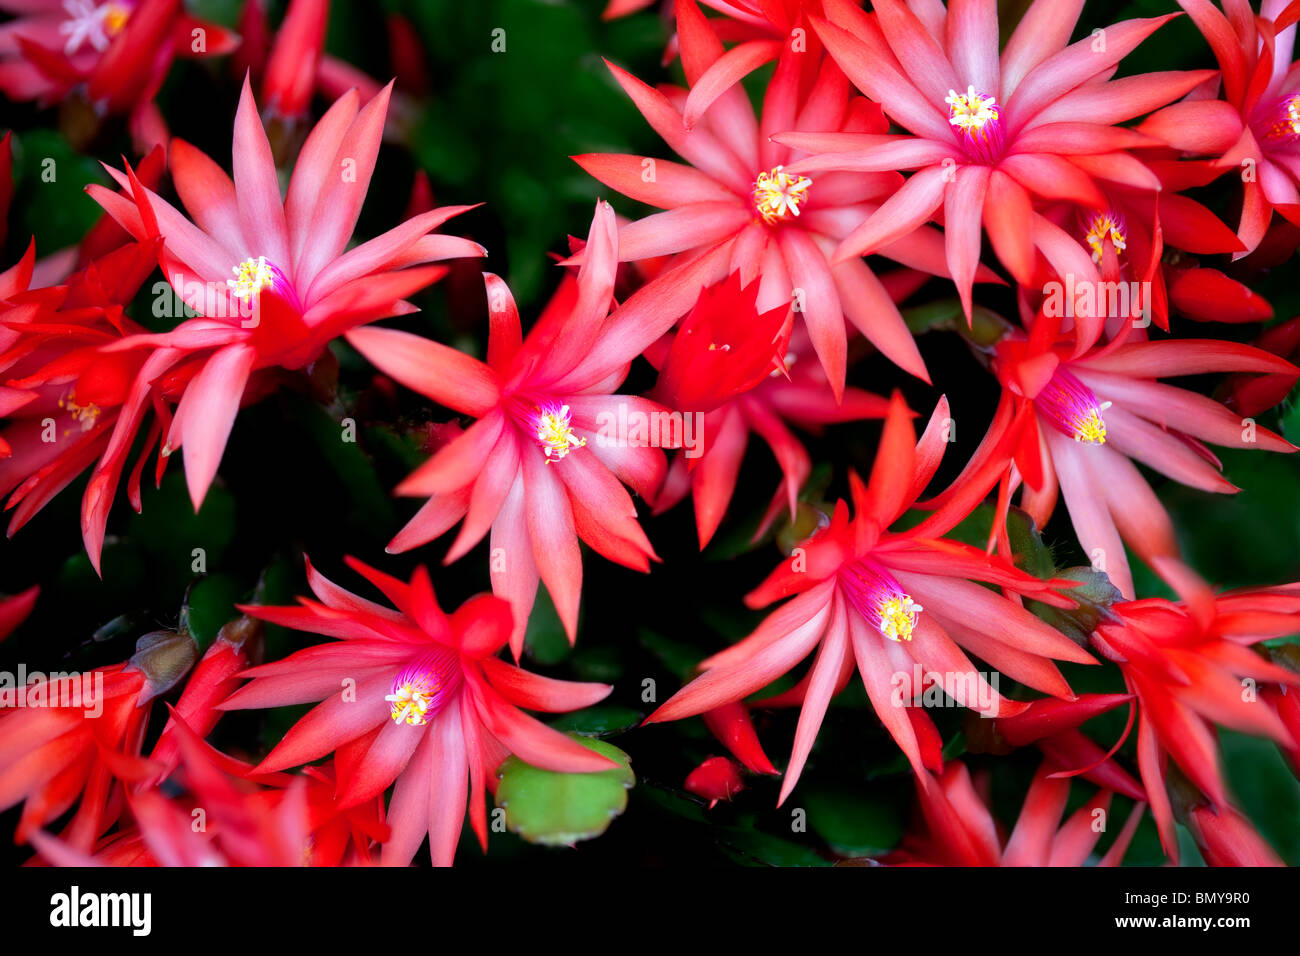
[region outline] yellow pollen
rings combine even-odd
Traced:
[[[994,97],[978,94],[972,86],[968,86],[967,93],[961,94],[951,89],[944,102],[950,107],[950,124],[973,136],[979,136],[990,122],[997,120],[999,116],[999,110]]]
[[[274,280],[274,274],[263,256],[255,259],[249,258],[231,269],[236,278],[227,280],[228,285],[236,296],[246,301],[272,285]]]
[[[1117,219],[1109,213],[1099,213],[1093,219],[1089,230],[1086,235],[1086,240],[1092,251],[1092,260],[1099,263],[1103,256],[1106,241],[1109,240],[1117,256],[1125,251],[1126,245],[1126,237]]]
[[[395,723],[405,723],[412,726],[420,726],[426,724],[428,720],[427,714],[441,685],[427,678],[414,681],[406,681],[394,693],[385,696],[385,700],[391,703],[391,717]]]
[[[1267,131],[1266,136],[1272,139],[1292,140],[1300,136],[1300,94],[1296,94],[1284,100],[1272,125]]]
[[[753,195],[756,208],[765,222],[772,224],[792,216],[797,217],[800,213],[800,204],[807,201],[807,193],[813,182],[807,177],[791,175],[783,171],[783,166],[777,166],[769,172],[761,172],[754,184]]]
[[[878,626],[882,636],[895,641],[911,641],[919,613],[923,611],[923,607],[912,600],[910,596],[903,594],[896,597],[890,597],[880,604],[880,621]]]
[[[1111,406],[1111,402],[1103,402],[1097,407],[1089,410],[1081,416],[1075,418],[1070,424],[1074,431],[1075,440],[1084,443],[1099,445],[1104,444],[1106,440],[1107,429],[1101,413]]]
[[[573,449],[586,445],[586,440],[575,436],[571,424],[571,415],[569,406],[565,405],[558,408],[553,407],[539,408],[536,437],[545,452],[548,463],[561,460]]]
[[[107,4],[108,9],[103,14],[103,19],[105,30],[110,36],[114,36],[122,30],[130,19],[131,13],[130,9],[116,4]]]
[[[88,431],[93,428],[102,410],[94,403],[79,404],[75,400],[75,393],[71,393],[66,398],[58,399],[57,406],[69,412],[81,427],[82,432]]]

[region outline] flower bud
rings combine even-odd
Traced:
[[[129,662],[129,666],[145,674],[148,683],[141,690],[136,706],[141,706],[155,697],[167,692],[191,669],[197,656],[197,646],[188,634],[167,630],[158,630],[142,636],[137,642],[135,652]]]

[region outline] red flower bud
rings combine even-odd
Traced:
[[[707,412],[754,387],[775,371],[784,371],[784,361],[792,327],[792,310],[786,305],[760,314],[757,309],[758,281],[742,288],[738,271],[722,283],[704,290],[674,338],[656,388],[661,401],[678,410]]]
[[[689,774],[685,782],[685,790],[710,802],[710,808],[714,807],[719,800],[729,800],[744,788],[739,765],[725,757],[710,757]]]

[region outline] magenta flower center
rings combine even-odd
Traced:
[[[1094,392],[1063,366],[1058,366],[1052,378],[1034,400],[1037,411],[1056,429],[1080,442],[1098,445],[1105,444],[1107,431],[1102,413],[1111,406],[1111,402],[1100,402]]]
[[[449,651],[434,650],[409,664],[395,678],[391,693],[384,698],[391,704],[390,712],[393,722],[414,726],[424,725],[444,708],[459,686],[461,678],[459,663]]]
[[[64,49],[65,56],[73,56],[87,43],[99,52],[106,50],[113,38],[122,31],[134,11],[130,5],[120,2],[109,2],[97,5],[91,0],[62,0],[67,17],[59,26],[59,35],[67,37]]]
[[[1001,155],[1003,144],[1003,133],[999,107],[993,96],[977,92],[973,86],[969,86],[964,94],[951,89],[945,100],[950,112],[949,124],[956,128],[969,154],[975,159],[982,162],[993,162]]]
[[[866,621],[878,630],[883,637],[895,641],[911,641],[922,609],[903,589],[899,582],[885,569],[871,562],[859,560],[845,564],[840,570],[839,580],[850,603]]]
[[[760,173],[753,186],[753,196],[756,210],[767,224],[773,224],[800,215],[800,204],[807,202],[808,192],[813,180],[803,176],[792,175],[784,171],[783,166],[778,165],[771,170]]]

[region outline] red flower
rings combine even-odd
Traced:
[[[473,598],[449,617],[437,605],[426,569],[418,568],[409,585],[349,558],[348,564],[383,592],[398,610],[380,606],[341,589],[308,565],[309,582],[319,601],[300,599],[302,607],[245,607],[243,612],[264,621],[341,639],[336,644],[319,645],[243,673],[252,681],[221,705],[223,709],[275,707],[324,700],[288,732],[254,772],[267,774],[336,753],[337,807],[344,810],[372,799],[396,783],[387,814],[391,835],[383,847],[383,864],[408,865],[427,833],[434,865],[450,865],[462,827],[468,787],[471,826],[486,849],[487,827],[484,789],[495,789],[497,767],[511,752],[527,763],[567,773],[607,770],[612,762],[519,711],[520,707],[557,713],[587,706],[608,695],[608,685],[568,683],[535,676],[494,656],[508,641],[512,627],[509,604],[490,595]]]
[[[1216,157],[1205,164],[1214,173],[1240,171],[1244,192],[1238,235],[1244,247],[1233,258],[1240,258],[1255,250],[1264,238],[1274,209],[1293,224],[1300,225],[1300,151],[1300,63],[1292,63],[1296,21],[1300,13],[1288,0],[1264,0],[1257,18],[1246,4],[1232,5],[1228,17],[1207,0],[1179,0],[1181,6],[1206,38],[1220,66],[1220,74],[1188,97],[1153,114],[1138,128],[1182,154]],[[1222,99],[1212,98],[1222,80]]]
[[[1259,321],[1272,315],[1268,303],[1242,284],[1213,269],[1201,268],[1191,256],[1165,257],[1166,247],[1199,256],[1235,252],[1243,248],[1232,230],[1203,205],[1176,192],[1180,184],[1165,182],[1166,175],[1162,192],[1110,183],[1101,188],[1103,205],[1090,207],[1073,202],[1058,203],[1043,210],[1042,215],[1074,238],[1093,261],[1102,284],[1097,289],[1098,306],[1111,283],[1125,283],[1132,292],[1127,303],[1105,301],[1105,315],[1078,315],[1077,324],[1091,328],[1098,317],[1106,318],[1106,331],[1113,337],[1120,324],[1146,317],[1161,329],[1168,330],[1171,303],[1184,317],[1205,321]],[[1048,271],[1037,284],[1042,287],[1053,278]],[[1150,163],[1153,173],[1164,171],[1160,164]]]
[[[381,797],[341,810],[335,800],[334,768],[330,762],[305,769],[303,775],[273,774],[250,778],[250,766],[211,749],[186,722],[173,712],[174,739],[179,743],[180,769],[169,781],[173,796],[149,786],[126,794],[130,823],[105,836],[88,852],[38,830],[30,839],[44,861],[61,866],[322,866],[372,864],[372,847],[388,837]]]
[[[703,762],[688,775],[684,784],[684,789],[693,794],[709,801],[710,810],[721,800],[730,801],[732,797],[745,788],[740,773],[739,765],[725,757],[711,757]]]
[[[1057,338],[1059,320],[1040,314],[1028,334],[1012,332],[997,345],[993,365],[1004,391],[988,433],[966,470],[971,475],[1002,456],[1005,470],[1000,503],[1005,506],[1023,481],[1022,505],[1041,527],[1051,515],[1059,495],[1063,496],[1082,549],[1126,597],[1135,596],[1124,543],[1170,581],[1179,573],[1178,547],[1169,517],[1136,466],[1134,460],[1188,486],[1229,494],[1238,490],[1220,474],[1219,463],[1203,442],[1229,447],[1292,452],[1295,446],[1202,395],[1157,381],[1163,377],[1228,371],[1297,374],[1295,366],[1267,352],[1239,344],[1215,340],[1141,341],[1128,323],[1114,340],[1075,357],[1071,338]],[[960,480],[926,506],[943,506],[965,483]]]
[[[156,265],[154,246],[130,243],[91,262],[62,285],[13,296],[4,315],[7,327],[0,334],[0,369],[7,385],[0,389],[7,420],[0,437],[10,456],[0,461],[0,494],[10,494],[5,508],[14,512],[8,531],[12,536],[57,494],[106,451],[121,408],[145,359],[140,353],[105,353],[102,346],[145,330],[124,315],[123,309]],[[128,492],[133,504],[138,508],[142,460],[129,477]]]
[[[697,530],[701,549],[708,544],[724,517],[736,487],[751,431],[769,446],[784,477],[756,534],[761,536],[784,505],[794,517],[799,492],[812,470],[812,462],[800,439],[787,426],[792,424],[812,433],[819,433],[823,425],[883,417],[890,405],[886,399],[850,385],[837,400],[820,364],[811,361],[811,345],[804,330],[800,328],[783,360],[783,372],[766,374],[758,384],[705,414],[699,427],[698,448],[674,455],[662,487],[655,499],[655,514],[663,513],[690,493],[694,500]],[[646,354],[652,362],[656,360],[656,348]]]
[[[757,736],[748,708],[742,702],[733,702],[710,709],[701,715],[704,723],[719,741],[749,770],[754,773],[773,774],[779,773],[765,753]]]
[[[522,339],[518,311],[508,288],[499,277],[485,273],[491,324],[486,364],[451,348],[407,333],[373,327],[349,332],[347,340],[382,371],[417,392],[479,421],[441,450],[397,488],[397,493],[430,498],[388,547],[401,552],[430,541],[465,519],[445,561],[457,560],[491,531],[493,592],[511,602],[514,624],[511,646],[518,657],[540,577],[546,585],[571,641],[575,639],[582,574],[579,538],[613,561],[644,572],[655,555],[637,520],[635,506],[623,483],[648,499],[659,489],[667,465],[650,429],[659,422],[660,443],[675,447],[681,435],[663,437],[672,416],[653,402],[613,392],[625,378],[630,363],[648,345],[647,328],[663,306],[639,293],[610,315],[619,245],[611,207],[598,203],[578,278],[566,279],[526,339]],[[679,273],[677,295],[695,297],[700,285]],[[644,428],[619,434],[616,422],[633,419]]]
[[[1172,805],[1166,787],[1167,762],[1170,758],[1221,815],[1233,816],[1213,730],[1215,723],[1271,739],[1293,751],[1300,743],[1275,710],[1245,690],[1252,682],[1278,684],[1294,694],[1300,685],[1300,674],[1267,661],[1250,647],[1263,640],[1295,632],[1300,619],[1300,586],[1242,590],[1214,596],[1202,584],[1187,603],[1150,599],[1116,604],[1110,609],[1117,620],[1100,624],[1090,639],[1098,653],[1118,664],[1138,704],[1138,765],[1165,851],[1176,862],[1179,856]]]
[[[783,305],[761,313],[755,308],[759,287],[756,281],[742,288],[740,273],[735,271],[725,282],[706,288],[673,337],[655,389],[655,395],[669,407],[685,411],[708,412],[750,390],[774,374],[785,374],[786,356],[791,334],[791,307]]]
[[[1050,762],[1061,768],[1061,776],[1081,776],[1103,788],[1146,803],[1146,796],[1142,786],[1111,757],[1120,744],[1107,752],[1076,728],[1093,717],[1127,702],[1132,706],[1133,696],[1122,694],[1082,694],[1074,699],[1042,698],[1033,702],[1021,713],[991,721],[993,752],[1000,752],[1007,746],[1014,748],[1034,744]],[[1135,712],[1130,708],[1130,727]],[[976,734],[982,728],[975,726]]]
[[[852,475],[853,521],[841,500],[828,526],[806,542],[745,600],[753,608],[792,594],[799,595],[767,618],[752,635],[701,663],[703,674],[649,716],[648,722],[680,719],[740,699],[771,683],[817,649],[810,672],[782,701],[803,705],[780,798],[782,802],[797,782],[831,698],[849,682],[856,664],[876,713],[919,773],[924,764],[907,705],[933,679],[955,700],[991,718],[1017,713],[1027,705],[1005,699],[975,669],[962,646],[1021,682],[1051,695],[1070,696],[1071,691],[1051,659],[1095,663],[1085,651],[1011,600],[972,581],[992,583],[1012,593],[1068,606],[1053,590],[1066,582],[1041,581],[973,548],[935,537],[954,526],[984,493],[972,482],[976,496],[944,510],[912,529],[896,533],[886,530],[910,505],[932,477],[942,453],[947,405],[942,399],[916,448],[909,413],[899,397],[894,398],[868,487]],[[900,696],[891,673],[910,679],[915,671],[923,680]]]
[[[954,0],[946,7],[935,3],[922,14],[900,0],[878,0],[870,15],[845,0],[824,0],[828,20],[811,17],[819,37],[851,81],[911,135],[828,135],[818,132],[779,134],[778,141],[820,155],[792,164],[791,172],[802,175],[827,170],[855,170],[868,174],[904,169],[915,170],[903,186],[838,245],[833,262],[886,249],[932,218],[943,217],[947,261],[969,318],[983,231],[987,231],[997,257],[1022,286],[1033,286],[1039,252],[1059,275],[1073,274],[1078,282],[1098,279],[1092,260],[1067,233],[1035,211],[1046,201],[1068,200],[1094,212],[1106,210],[1099,180],[1147,191],[1159,189],[1159,180],[1126,151],[1160,142],[1116,124],[1165,105],[1206,79],[1207,72],[1169,72],[1110,79],[1118,62],[1171,17],[1125,21],[1106,28],[1102,45],[1092,36],[1067,46],[1081,7],[1061,8],[1045,0],[1033,2],[999,53],[999,16],[995,0]],[[1079,350],[1092,344],[1095,334],[1080,336]]]
[[[758,118],[736,75],[709,68],[731,62],[744,45],[724,55],[722,43],[694,4],[683,1],[677,8],[683,65],[692,89],[658,91],[611,64],[612,73],[649,123],[690,166],[628,155],[592,154],[573,157],[591,175],[629,197],[665,209],[620,229],[619,258],[628,262],[672,254],[675,265],[694,260],[712,282],[738,270],[743,284],[759,281],[758,308],[763,311],[795,301],[815,351],[837,398],[843,391],[847,358],[846,320],[902,369],[928,382],[925,365],[886,287],[860,258],[831,262],[834,246],[900,186],[897,172],[829,173],[812,179],[791,173],[799,152],[772,139],[773,134],[792,129],[827,131],[827,137],[858,135],[879,138],[889,126],[874,103],[852,96],[844,74],[817,49],[802,50],[786,42]],[[909,231],[881,254],[936,275],[948,275],[939,234],[931,230]],[[660,274],[645,287],[646,295],[671,296],[674,279]]]
[[[141,638],[129,662],[77,675],[54,675],[29,682],[25,687],[0,689],[0,810],[25,802],[15,838],[25,843],[32,833],[80,803],[63,834],[69,845],[86,852],[121,813],[119,780],[140,780],[151,767],[138,757],[153,699],[171,688],[191,668],[196,650],[188,635],[162,631]]]
[[[328,343],[349,327],[412,310],[404,298],[444,275],[446,269],[426,262],[484,253],[477,243],[429,232],[467,207],[447,207],[424,214],[345,252],[373,172],[387,105],[388,89],[359,109],[355,90],[336,101],[307,138],[284,199],[249,84],[245,82],[234,129],[234,183],[214,162],[181,140],[171,144],[173,179],[197,226],[127,172],[111,171],[127,197],[93,185],[87,190],[125,228],[141,242],[162,237],[160,260],[166,276],[185,304],[202,315],[162,335],[133,335],[106,350],[150,349],[87,488],[82,520],[87,551],[98,568],[105,523],[126,456],[158,380],[174,380],[180,400],[163,441],[163,457],[183,446],[186,477],[196,510],[215,475],[240,403],[262,397],[256,373],[274,369],[302,370],[320,358]]]
[[[261,623],[242,617],[225,625],[194,668],[149,758],[156,768],[154,781],[162,781],[174,770],[181,757],[184,732],[191,732],[201,740],[211,732],[223,713],[217,707],[240,686],[239,674],[247,667],[248,655],[245,643],[260,637]]]
[[[65,97],[71,90],[84,84],[87,99],[98,109],[121,114],[149,103],[174,57],[201,57],[228,54],[239,42],[236,36],[218,25],[190,18],[178,0],[0,0],[0,8],[17,16],[0,27],[0,88],[10,99],[51,101]]]
[[[1104,831],[1112,795],[1109,790],[1100,790],[1060,825],[1070,791],[1070,780],[1053,776],[1055,769],[1049,760],[1040,767],[1028,791],[1015,828],[1003,842],[991,811],[987,794],[980,794],[963,763],[951,761],[937,778],[917,775],[917,790],[925,828],[907,833],[901,846],[882,861],[893,865],[1083,867]],[[1119,866],[1139,823],[1146,805],[1139,802],[1097,866]]]
[[[1189,828],[1206,862],[1211,866],[1280,867],[1286,865],[1244,816],[1230,808],[1215,808],[1201,804],[1189,812]]]
[[[316,81],[316,75],[322,55],[329,16],[329,0],[291,0],[266,62],[261,85],[261,98],[268,113],[294,122],[308,114]]]

